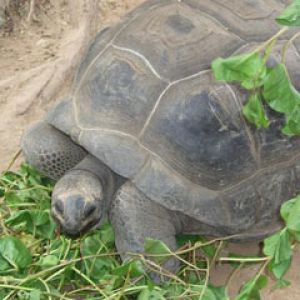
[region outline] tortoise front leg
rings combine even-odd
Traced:
[[[136,253],[144,253],[144,242],[146,238],[150,238],[163,241],[172,251],[175,251],[177,247],[175,236],[176,232],[176,218],[166,209],[148,198],[141,192],[130,182],[126,182],[118,191],[112,204],[110,215],[110,219],[114,227],[116,239],[116,246],[123,260],[130,258],[127,252]],[[163,264],[163,268],[174,273],[178,270],[179,265],[179,261],[173,257]],[[154,280],[158,280],[158,276],[154,276]]]
[[[73,142],[69,137],[52,126],[45,122],[39,122],[31,127],[23,136],[21,145],[26,161],[38,169],[42,173],[51,178],[56,180],[62,177],[65,173],[67,171],[71,169],[79,163],[87,154],[83,148]]]

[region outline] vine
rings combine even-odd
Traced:
[[[295,33],[285,44],[282,49],[282,53],[281,62],[272,67],[267,67],[267,62],[272,52],[273,48],[284,33],[288,31],[291,26],[300,26],[300,0],[295,0],[291,5],[286,8],[280,16],[275,19],[278,23],[285,26],[267,41],[251,52],[227,58],[218,58],[212,62],[212,68],[216,79],[220,81],[235,82],[240,83],[243,88],[249,91],[249,98],[242,111],[246,119],[260,129],[269,127],[269,120],[264,106],[268,106],[273,110],[285,116],[285,125],[282,129],[283,133],[290,136],[296,135],[300,135],[300,94],[291,82],[285,62],[287,51],[291,44],[300,36],[300,32]]]

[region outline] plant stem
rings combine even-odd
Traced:
[[[288,49],[295,39],[299,37],[300,35],[300,31],[298,32],[290,39],[286,42],[283,48],[281,60],[284,65],[286,62],[286,54]]]
[[[200,295],[199,300],[202,300],[204,296],[206,290],[209,282],[210,272],[210,263],[208,258],[206,257],[205,256],[207,267],[207,269],[205,281],[203,287],[203,288]]]
[[[71,268],[79,275],[94,287],[99,293],[101,295],[105,297],[106,300],[108,296],[104,291],[103,291],[89,278],[75,267]]]
[[[22,152],[22,151],[20,148],[15,154],[12,159],[5,171],[5,172],[9,171],[14,164],[15,162],[21,154]]]
[[[255,262],[253,263],[258,262],[256,263],[260,262],[269,261],[270,259],[270,257],[247,258],[229,257],[220,257],[218,260],[218,261],[223,262]]]
[[[217,258],[223,246],[224,241],[220,241],[215,253],[213,258],[211,262],[211,265],[214,266],[217,260]]]
[[[173,252],[174,253],[170,252],[170,254],[155,254],[141,253],[139,254],[131,252],[126,252],[126,254],[134,257],[135,256],[139,256],[141,255],[151,257],[166,257],[174,255],[174,254],[179,255],[186,254],[192,251],[197,250],[205,246],[211,245],[219,241],[222,241],[231,240],[235,238],[238,238],[245,235],[243,234],[235,234],[237,235],[233,235],[221,238],[214,239],[204,243],[202,242],[196,242],[194,245],[194,246]]]
[[[44,286],[48,294],[52,293],[51,292],[50,289],[48,285],[43,279],[39,279],[39,280]],[[50,294],[49,296],[49,300],[52,300],[52,298]]]
[[[290,29],[286,26],[279,30],[279,31],[266,41],[255,49],[253,52],[259,52],[263,50],[267,45],[271,43],[279,37],[284,33]]]
[[[65,269],[62,269],[58,271],[53,274],[46,279],[45,282],[47,282],[51,281],[51,280],[65,271]]]
[[[33,288],[23,287],[11,285],[0,284],[0,288],[4,288],[14,290],[26,291],[30,292],[35,290],[37,290]],[[70,300],[74,300],[71,298],[65,297],[62,295],[58,295],[51,293],[40,291],[42,295],[51,296],[59,299]],[[12,295],[12,293],[10,293],[2,300],[8,300]]]

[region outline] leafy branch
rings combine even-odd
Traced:
[[[290,136],[295,135],[300,135],[300,94],[293,85],[290,79],[285,63],[287,50],[294,40],[300,36],[299,32],[293,35],[283,46],[281,62],[272,67],[267,67],[267,61],[271,54],[273,48],[278,41],[278,38],[284,34],[289,28],[285,26],[267,41],[251,52],[227,58],[218,58],[212,62],[212,69],[217,80],[231,82],[239,82],[244,89],[249,91],[249,98],[242,110],[243,114],[247,120],[258,128],[269,128],[269,120],[264,106],[268,106],[273,110],[284,115],[286,120],[285,125],[282,129],[283,133]],[[300,0],[296,0],[290,5],[283,12],[276,20],[279,24],[287,26],[300,26]]]
[[[0,299],[73,299],[79,297],[94,299],[174,299],[229,300],[228,291],[233,279],[242,267],[252,263],[261,264],[257,274],[242,286],[235,300],[260,299],[260,291],[268,284],[268,277],[264,274],[267,268],[277,280],[276,287],[284,287],[290,284],[283,278],[291,263],[292,253],[295,243],[300,240],[300,196],[294,198],[284,204],[281,209],[281,215],[286,225],[283,230],[264,240],[263,256],[245,257],[237,254],[224,256],[223,248],[230,239],[239,237],[238,235],[210,240],[197,236],[178,236],[179,249],[173,253],[162,241],[147,239],[145,243],[145,253],[128,253],[133,259],[122,264],[114,245],[114,234],[111,226],[107,224],[77,240],[71,240],[64,237],[55,235],[55,225],[48,214],[53,183],[28,166],[24,164],[18,172],[7,171],[0,178],[0,193],[3,198],[0,202],[0,219],[4,220],[0,226],[0,281]],[[215,265],[230,264],[235,268],[224,286],[215,287],[210,281],[211,272]],[[163,268],[163,262],[172,256],[182,261],[182,269],[176,274],[172,274]],[[157,285],[147,274],[146,269],[160,277],[169,278],[163,285]],[[41,211],[40,217],[36,211]]]

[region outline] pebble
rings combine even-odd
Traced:
[[[44,39],[41,39],[37,41],[36,45],[38,46],[46,49],[50,47],[49,46],[51,45],[51,42],[48,40]]]

